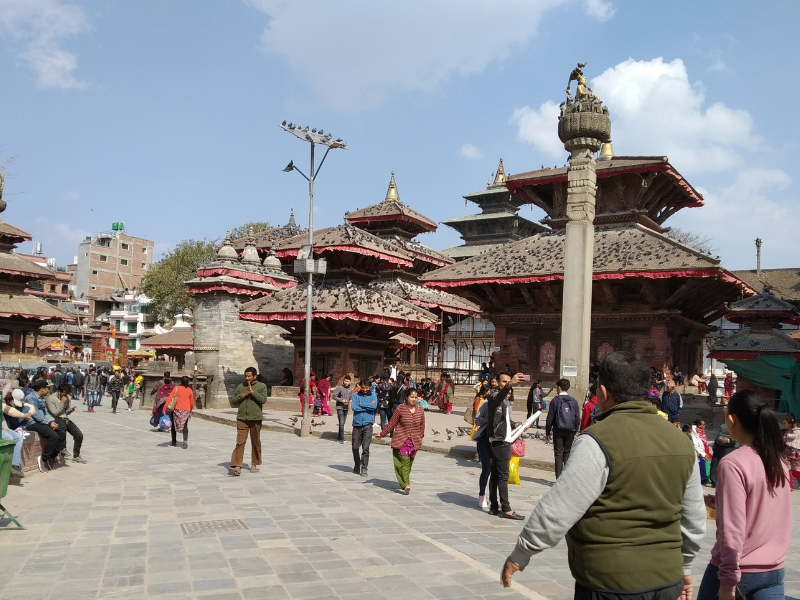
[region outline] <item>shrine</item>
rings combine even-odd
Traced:
[[[257,249],[255,236],[251,234],[245,240],[241,257],[236,252],[229,233],[219,248],[215,260],[198,268],[196,278],[186,282],[187,290],[195,296],[193,354],[198,373],[207,376],[206,407],[211,408],[229,407],[229,396],[243,380],[245,367],[255,366],[268,381],[280,381],[282,368],[292,363],[292,346],[280,336],[285,332],[277,327],[264,327],[239,319],[239,309],[245,302],[296,286],[296,280],[282,270],[280,261],[268,251],[261,260]]]
[[[668,371],[677,364],[689,374],[702,371],[702,342],[723,301],[732,301],[754,290],[720,265],[720,260],[668,237],[664,222],[679,210],[703,205],[702,197],[663,156],[613,156],[610,144],[604,145],[596,164],[596,204],[591,301],[591,357],[593,364],[615,350],[631,350],[643,356],[651,366]],[[568,167],[540,169],[507,177],[504,185],[520,199],[540,207],[548,215],[542,221],[549,229],[421,276],[423,285],[454,293],[480,305],[495,327],[495,364],[519,370],[550,383],[559,378],[564,246],[567,211]]]
[[[318,374],[331,373],[337,381],[348,371],[365,378],[382,371],[384,367],[401,359],[399,351],[408,351],[406,358],[416,363],[427,361],[428,345],[441,340],[442,330],[453,315],[478,315],[481,309],[473,303],[445,292],[425,289],[419,283],[419,277],[432,269],[451,264],[452,259],[414,240],[416,235],[437,230],[436,223],[401,202],[393,172],[386,195],[382,202],[346,214],[342,225],[314,232],[314,257],[327,259],[327,273],[313,289],[312,369]],[[293,369],[298,374],[303,368],[307,283],[250,302],[241,308],[240,319],[281,326],[289,332],[284,336],[295,346]],[[307,241],[307,235],[300,234],[274,244],[275,256],[282,261],[287,270]]]

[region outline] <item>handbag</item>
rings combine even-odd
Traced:
[[[511,449],[512,457],[524,457],[526,448],[525,443],[525,439],[519,438],[511,444]]]
[[[169,411],[174,411],[175,408],[177,403],[177,389],[175,389],[172,393],[168,402],[166,410]]]
[[[471,405],[466,408],[466,409],[463,417],[465,422],[469,423],[470,424],[474,424],[474,409],[472,405]]]

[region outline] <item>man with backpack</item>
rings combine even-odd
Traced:
[[[570,386],[569,380],[561,378],[556,382],[557,394],[550,403],[546,424],[546,435],[553,440],[556,479],[560,476],[565,464],[569,458],[572,445],[580,424],[580,413],[577,401],[567,393]]]
[[[600,413],[596,395],[596,384],[591,384],[587,395],[587,399],[584,404],[581,417],[580,430],[582,432],[588,427],[596,423],[597,417]]]

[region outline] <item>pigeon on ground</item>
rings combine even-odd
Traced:
[[[433,435],[440,435],[440,432],[434,429],[430,430],[432,431]]]

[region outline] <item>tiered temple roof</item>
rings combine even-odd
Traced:
[[[437,224],[420,213],[403,204],[400,199],[395,180],[395,174],[392,170],[392,175],[385,199],[379,203],[366,208],[346,213],[345,220],[355,226],[369,230],[377,235],[385,236],[396,235],[409,239],[421,233],[436,232]]]
[[[440,309],[445,312],[475,317],[481,316],[481,309],[477,304],[450,293],[420,285],[417,283],[398,278],[388,280],[376,280],[371,283],[370,287],[382,292],[387,292],[423,308],[432,309]]]
[[[313,299],[313,310],[315,321],[329,319],[336,321],[349,320],[383,325],[393,330],[418,329],[436,329],[438,320],[435,315],[393,294],[345,279],[339,281],[327,282],[323,288],[314,290]],[[283,290],[270,297],[256,299],[244,305],[240,312],[240,318],[247,320],[265,322],[304,322],[306,317],[307,283],[288,290]]]
[[[478,255],[495,247],[524,238],[539,232],[546,231],[545,227],[518,215],[518,207],[528,201],[512,194],[506,186],[506,175],[501,157],[494,179],[490,179],[485,190],[465,195],[464,198],[477,204],[483,211],[479,214],[459,217],[442,222],[458,231],[466,244],[447,249],[442,252],[456,261]]]
[[[174,349],[191,350],[193,347],[193,332],[190,330],[176,330],[153,336],[141,342],[141,346],[145,348],[164,349]]]

